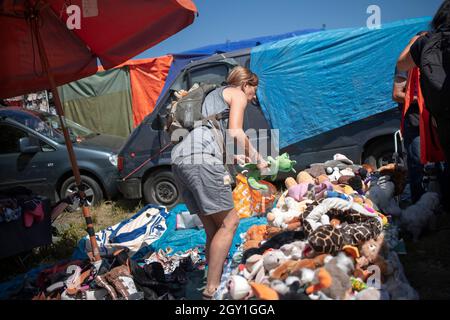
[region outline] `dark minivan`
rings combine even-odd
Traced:
[[[55,201],[75,191],[75,183],[66,147],[60,126],[58,117],[48,113],[33,111],[15,107],[2,107],[0,111],[0,190],[6,190],[18,186],[23,186],[40,195],[45,196]],[[117,154],[124,142],[124,138],[96,133],[66,118],[66,124],[74,144],[74,150],[80,170],[82,180],[88,200],[92,204],[98,204],[103,198],[113,198],[118,194],[117,183],[118,176],[117,163]]]
[[[250,48],[234,52],[215,55],[202,60],[191,62],[179,75],[165,95],[160,99],[154,110],[132,133],[119,153],[118,166],[121,178],[119,182],[119,189],[126,198],[134,199],[143,198],[146,202],[159,204],[171,207],[180,201],[180,195],[171,171],[170,147],[160,153],[161,149],[170,141],[168,136],[163,129],[163,119],[167,109],[174,98],[174,92],[182,89],[186,90],[196,83],[207,83],[222,84],[233,67],[239,64],[248,67],[250,63]],[[370,163],[376,166],[380,166],[392,160],[394,149],[394,135],[400,125],[400,114],[397,109],[393,109],[296,143],[284,148],[280,152],[288,152],[297,162],[296,170],[301,170],[313,163],[323,162],[333,158],[334,154],[339,153],[344,154],[356,163]],[[250,128],[257,129],[271,129],[259,107],[251,104],[247,107],[244,126],[244,130]]]

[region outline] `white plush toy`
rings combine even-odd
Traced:
[[[250,298],[252,296],[253,292],[247,280],[241,276],[237,275],[233,275],[228,280],[226,285],[228,292],[233,300],[242,300]]]
[[[287,259],[292,260],[299,260],[303,258],[303,253],[307,245],[307,242],[303,241],[297,241],[295,242],[289,243],[282,246],[280,249],[287,258]]]
[[[342,175],[338,167],[334,167],[334,168],[329,167],[325,169],[327,170],[326,171],[327,175],[331,182],[338,181],[339,179]]]
[[[267,214],[267,217],[268,225],[284,229],[288,227],[287,223],[291,221],[294,218],[299,216],[301,212],[299,212],[292,210],[285,211],[278,208],[273,208],[272,211]]]
[[[245,269],[242,271],[241,275],[248,281],[253,281],[253,280],[258,283],[262,283],[265,277],[264,263],[264,259],[262,255],[259,255],[255,254],[248,258],[245,265]]]
[[[288,258],[284,253],[282,250],[271,250],[269,251],[263,255],[263,263],[264,269],[268,272],[275,269],[276,268],[280,265],[288,260]]]
[[[290,210],[295,212],[299,215],[296,216],[298,216],[304,212],[305,212],[306,209],[308,204],[313,203],[313,201],[308,199],[303,201],[299,202],[294,199],[290,197],[286,197],[285,200],[285,206],[287,210]]]
[[[286,197],[284,200],[284,204],[283,206],[272,209],[272,211],[267,214],[268,225],[284,229],[288,228],[288,223],[293,219],[300,216],[306,209],[308,204],[314,202],[310,200],[305,200],[301,202],[298,202],[294,199],[290,197]]]

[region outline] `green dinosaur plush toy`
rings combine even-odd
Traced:
[[[244,167],[247,171],[247,179],[248,183],[253,189],[257,190],[268,191],[268,186],[259,182],[266,177],[270,176],[271,181],[275,181],[276,178],[279,172],[289,172],[291,171],[296,172],[294,168],[296,161],[294,160],[290,160],[288,154],[284,152],[284,154],[275,158],[275,159],[269,155],[268,159],[269,169],[270,175],[261,175],[261,174],[256,164],[250,163],[244,165]]]

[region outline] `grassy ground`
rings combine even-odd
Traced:
[[[52,245],[39,248],[21,255],[0,260],[0,282],[6,281],[11,278],[19,274],[24,273],[42,264],[49,264],[70,258],[80,239],[87,235],[85,222],[80,210],[75,212],[66,212],[59,216],[53,225],[58,231],[58,235],[55,237]],[[139,210],[144,205],[136,201],[121,200],[116,202],[104,202],[99,206],[91,209],[91,213],[96,231],[115,224],[131,216]]]

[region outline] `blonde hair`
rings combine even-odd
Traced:
[[[241,87],[241,88],[246,84],[253,86],[257,86],[258,84],[258,76],[252,72],[247,68],[240,66],[236,66],[238,67],[233,68],[229,74],[227,78],[227,83],[232,86]]]

